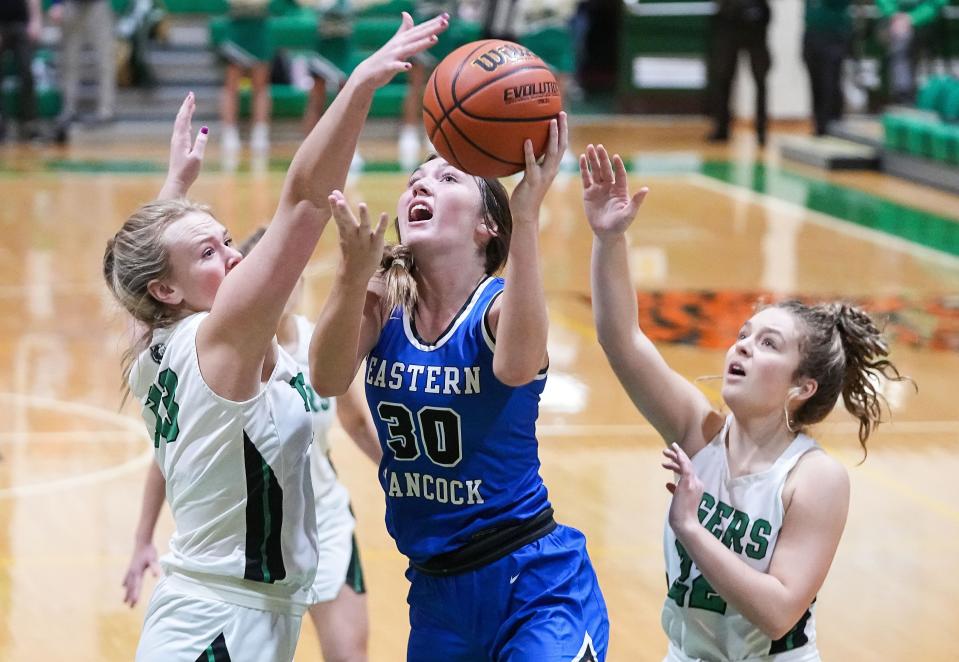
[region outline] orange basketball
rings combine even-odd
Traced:
[[[546,150],[549,121],[557,117],[563,107],[556,78],[545,63],[528,49],[513,42],[491,39],[473,42],[460,47],[443,59],[431,75],[424,94],[423,119],[427,135],[439,154],[451,164],[469,174],[485,177],[502,177],[525,169],[523,146],[525,139],[531,139],[537,158]]]

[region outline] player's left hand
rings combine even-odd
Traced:
[[[568,144],[568,135],[567,116],[565,112],[560,112],[557,118],[550,121],[546,150],[541,163],[537,163],[532,141],[527,139],[524,143],[525,173],[523,178],[514,190],[510,200],[510,207],[514,223],[531,222],[538,222],[540,206],[559,169]]]
[[[332,216],[337,226],[342,259],[342,268],[347,277],[355,277],[366,283],[374,274],[382,259],[385,240],[385,233],[388,226],[388,214],[380,213],[378,224],[374,227],[371,221],[369,210],[365,203],[359,203],[359,220],[353,213],[343,193],[335,189],[328,198]]]
[[[196,106],[194,93],[190,92],[182,103],[175,120],[172,134],[167,183],[164,188],[172,194],[168,197],[178,197],[185,196],[192,185],[196,180],[201,170],[208,133],[207,127],[202,127],[194,140],[191,122]]]
[[[683,533],[691,527],[699,527],[698,510],[704,491],[704,486],[696,474],[690,459],[678,444],[674,443],[669,447],[663,450],[663,454],[666,458],[663,467],[679,475],[678,479],[675,483],[671,482],[666,484],[666,488],[673,496],[668,515],[669,524],[678,538],[682,539]]]

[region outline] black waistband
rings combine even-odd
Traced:
[[[448,576],[464,573],[485,566],[552,532],[557,525],[553,517],[553,508],[546,508],[532,518],[509,525],[483,530],[474,535],[469,543],[455,550],[432,557],[422,564],[410,562],[412,568],[427,575],[436,576]]]

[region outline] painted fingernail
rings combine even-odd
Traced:
[[[207,126],[203,126],[200,130],[200,133],[204,134],[208,134],[209,130]]]

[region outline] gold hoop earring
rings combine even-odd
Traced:
[[[784,412],[785,424],[788,431],[795,434],[799,432],[800,428],[798,427],[792,427],[795,425],[795,421],[790,419],[788,411],[788,404],[789,400],[788,398],[784,404]]]

